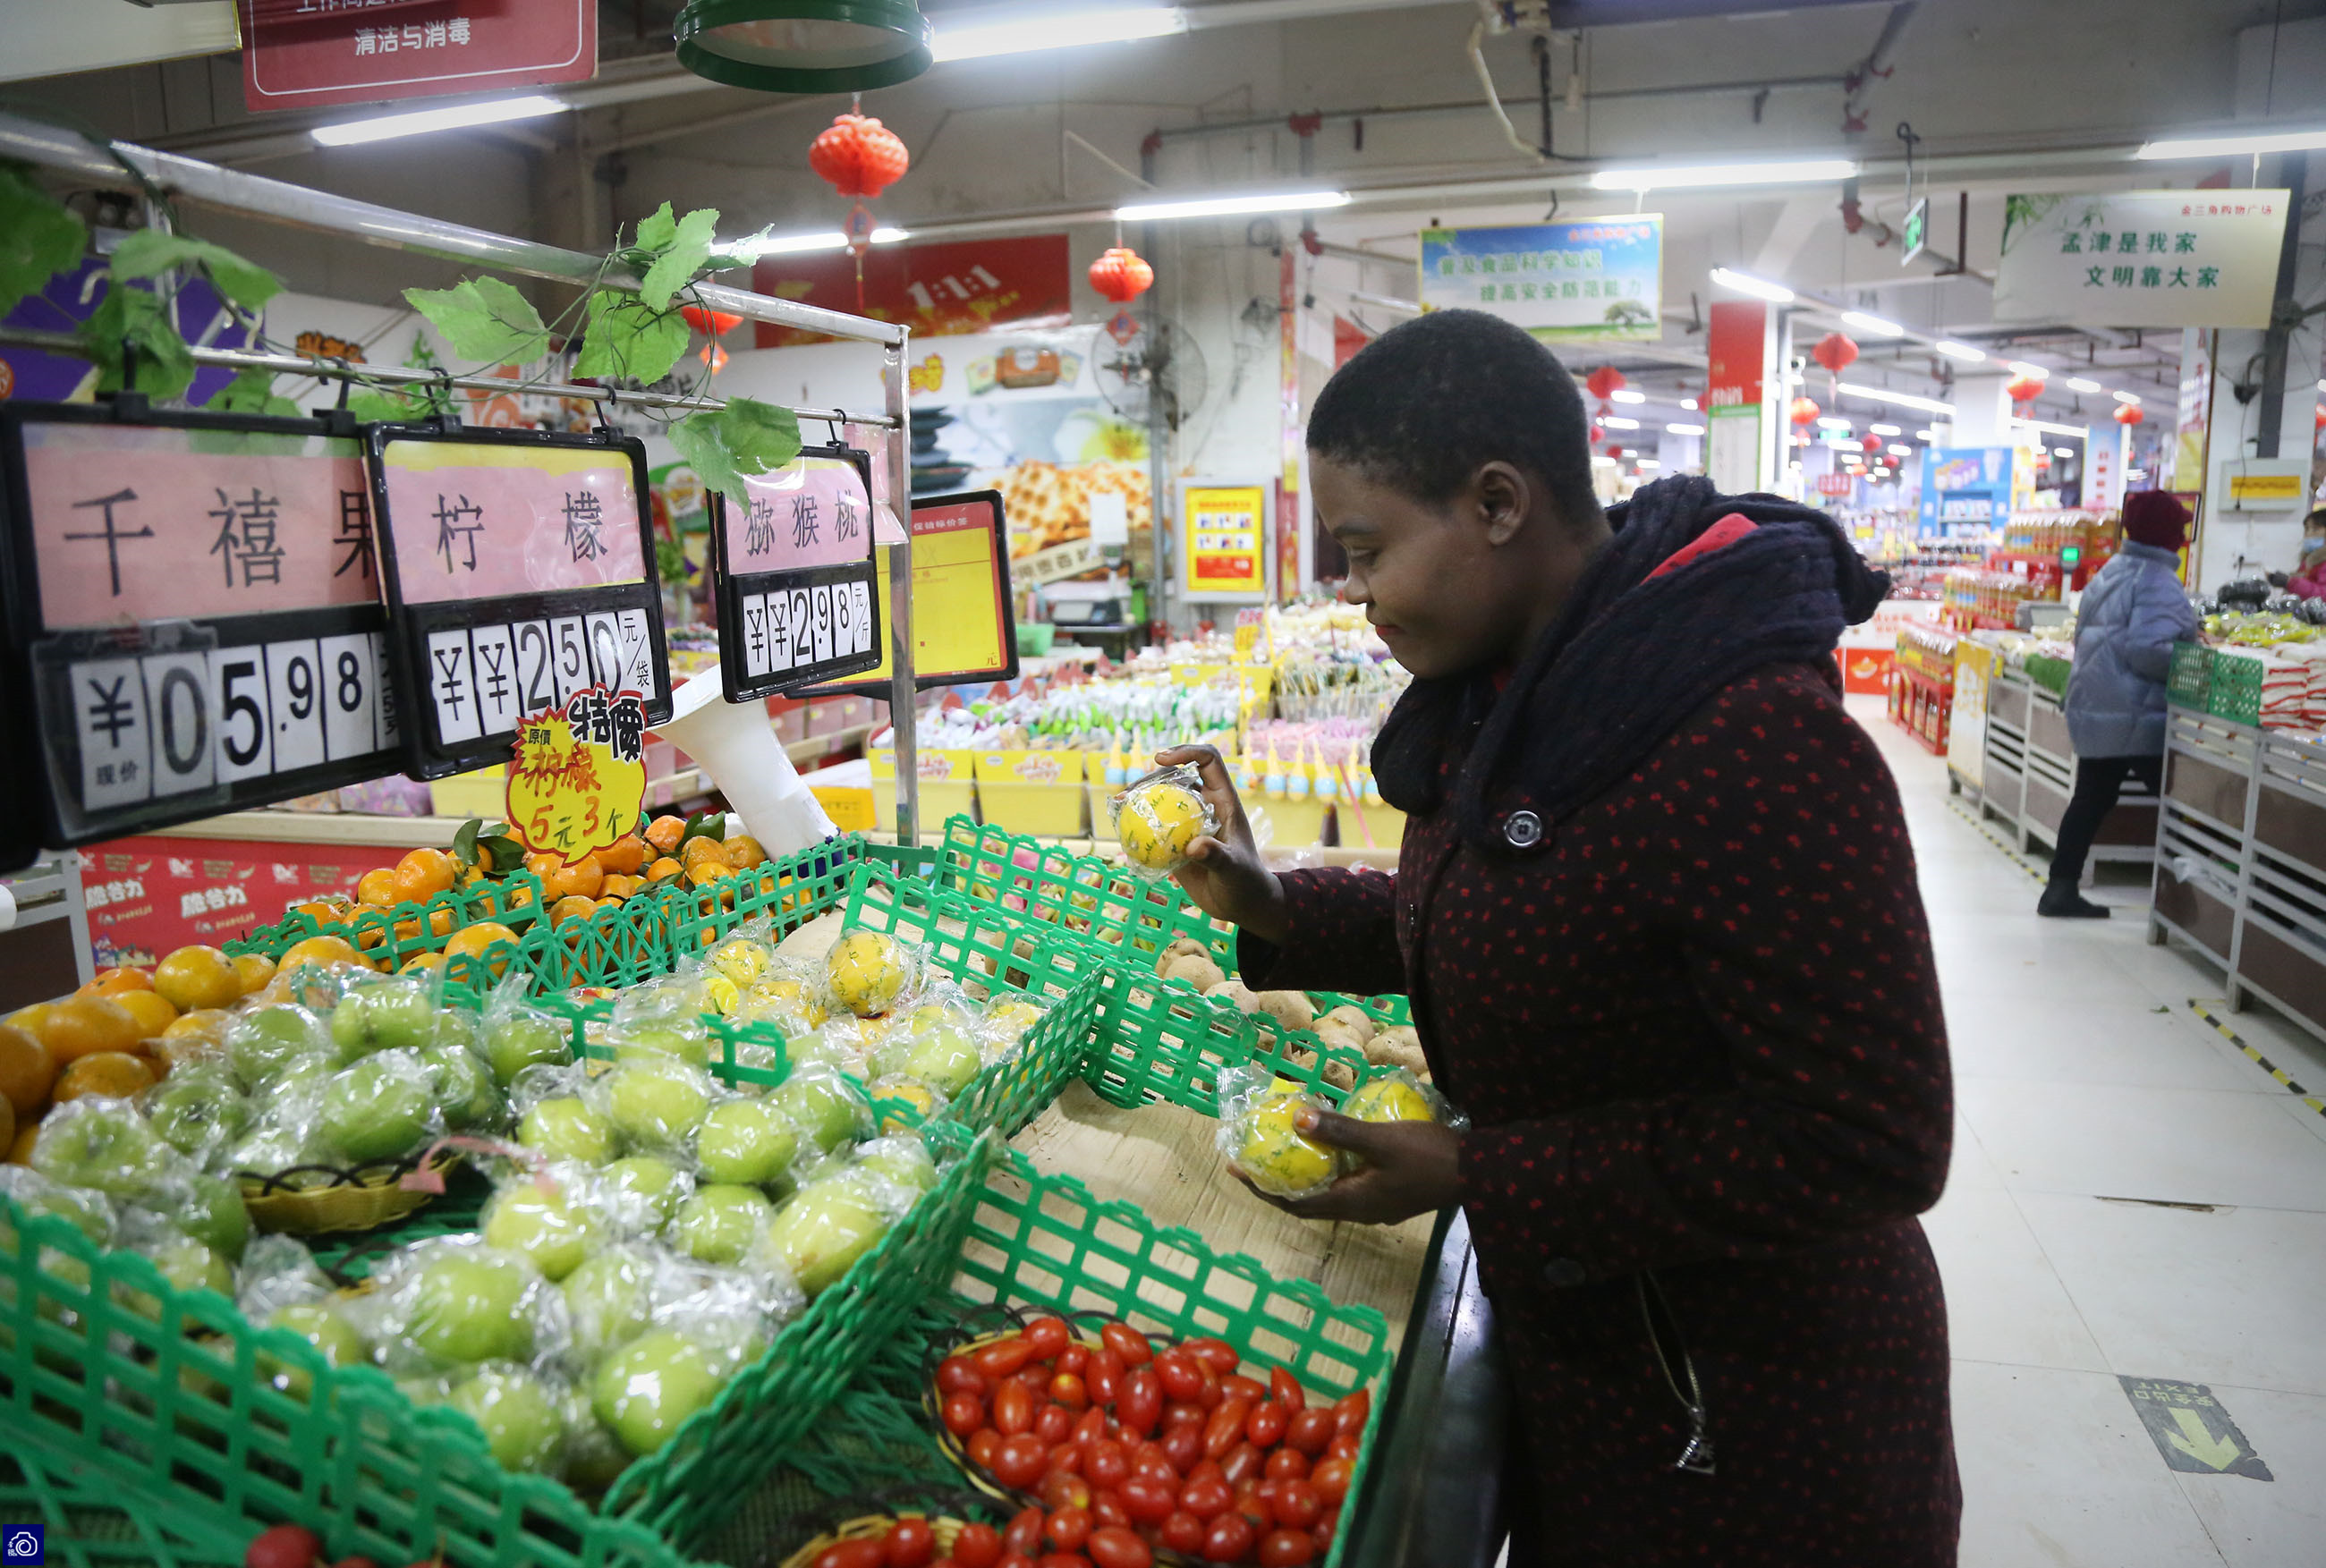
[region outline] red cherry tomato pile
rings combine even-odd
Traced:
[[[1061,1318],[1032,1321],[1019,1334],[944,1359],[936,1373],[944,1422],[974,1462],[1006,1488],[1039,1498],[1001,1532],[1000,1555],[972,1560],[957,1545],[953,1561],[962,1568],[1149,1568],[1156,1547],[1213,1563],[1294,1568],[1325,1557],[1347,1493],[1371,1405],[1363,1389],[1330,1406],[1310,1407],[1298,1381],[1278,1368],[1266,1385],[1238,1374],[1239,1354],[1223,1341],[1201,1337],[1157,1351],[1142,1335],[1116,1321],[1103,1324],[1095,1348],[1078,1340]]]

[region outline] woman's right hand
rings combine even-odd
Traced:
[[[1188,847],[1189,861],[1171,874],[1192,901],[1208,914],[1229,922],[1267,942],[1281,945],[1289,931],[1285,902],[1278,877],[1265,868],[1228,770],[1216,748],[1201,745],[1175,747],[1158,753],[1157,762],[1163,766],[1194,765],[1200,773],[1203,797],[1221,826],[1216,835],[1199,837]]]

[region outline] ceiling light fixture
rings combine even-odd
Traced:
[[[1127,7],[1031,14],[1020,11],[968,12],[940,19],[931,45],[934,61],[942,62],[1173,35],[1188,31],[1186,13],[1176,6],[1134,5]]]
[[[1853,422],[1847,418],[1833,415],[1824,415],[1818,418],[1815,422],[1820,427],[1827,430],[1847,431],[1854,428]]]
[[[1590,181],[1594,189],[1645,191],[1661,189],[1837,181],[1853,178],[1860,172],[1856,162],[1844,159],[1815,159],[1721,164],[1658,166],[1652,165],[1604,170],[1595,172]]]
[[[492,125],[538,117],[570,108],[563,100],[544,95],[527,95],[370,117],[312,127],[309,133],[316,143],[328,146],[351,145],[440,131]]]
[[[1938,440],[1938,433],[1935,430],[1928,429],[1924,429],[1914,431],[1916,439],[1926,443],[1934,442]]]
[[[1348,192],[1340,190],[1307,190],[1139,203],[1117,208],[1112,214],[1115,220],[1125,223],[1192,218],[1280,212],[1336,208],[1349,204],[1352,199]]]
[[[1982,363],[1988,357],[1985,351],[1969,345],[1957,341],[1941,339],[1933,345],[1937,351],[1950,357],[1968,363]]]
[[[2056,447],[2052,450],[2053,456],[2064,458],[2073,457],[2075,453],[2073,449],[2066,447]]]
[[[2087,432],[2084,427],[2036,420],[2014,418],[2008,422],[2014,427],[2031,431],[2079,438],[2085,437]]]
[[[1763,280],[1746,274],[1726,268],[1713,268],[1709,275],[1713,283],[1729,290],[1777,303],[1790,303],[1797,298],[1794,292],[1786,286]]]
[[[1864,311],[1852,310],[1842,311],[1841,319],[1847,324],[1881,337],[1894,338],[1904,336],[1905,329],[1903,326]]]
[[[1684,397],[1679,400],[1679,407],[1685,411],[1693,412],[1698,412],[1699,408],[1698,401],[1693,397]],[[2321,390],[2326,390],[2326,384],[2321,384]]]
[[[1668,424],[1664,427],[1667,432],[1681,435],[1693,436],[1700,436],[1706,434],[1706,427],[1698,424],[1674,422]]]
[[[1942,415],[1952,420],[1957,411],[1952,404],[1935,399],[1893,392],[1886,389],[1852,383],[1836,383],[1836,389],[1838,394]]]
[[[2208,158],[2326,148],[2326,128],[2281,133],[2253,134],[2159,140],[2144,144],[2134,155],[2135,159],[2146,161]]]
[[[2111,393],[2112,398],[2120,403],[2135,406],[2141,405],[2143,400],[2139,395],[2124,390],[2116,390]]]
[[[1646,394],[1633,390],[1618,388],[1610,393],[1612,401],[1624,404],[1644,404],[1647,400]]]
[[[1635,459],[1635,467],[1642,469],[1660,469],[1661,465],[1659,459],[1647,458]]]
[[[1602,416],[1598,422],[1609,429],[1621,430],[1636,430],[1641,428],[1641,422],[1632,418],[1610,414]]]
[[[1898,443],[1892,443],[1887,448],[1887,451],[1892,454],[1903,457],[1912,455],[1913,449],[1908,445]]]
[[[2072,390],[2079,394],[2097,394],[2102,390],[2101,385],[2088,378],[2070,376],[2066,379],[2065,385]]]
[[[785,236],[757,235],[725,247],[729,254],[748,259],[757,259],[762,256],[845,249],[849,243],[848,236],[839,230]],[[870,244],[879,245],[894,244],[909,237],[909,232],[901,228],[875,228],[869,237]]]
[[[688,70],[710,81],[765,92],[804,94],[865,91],[902,83],[922,74],[933,63],[931,24],[911,0],[689,0],[672,23],[677,61]]]
[[[1902,428],[1893,423],[1869,423],[1868,430],[1869,433],[1894,438],[1902,433]]]

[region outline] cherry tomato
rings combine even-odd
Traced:
[[[1354,1462],[1346,1460],[1331,1459],[1317,1464],[1310,1474],[1309,1480],[1326,1502],[1336,1504],[1345,1498],[1353,1477]]]
[[[1102,1405],[1112,1405],[1117,1399],[1126,1373],[1120,1359],[1111,1350],[1103,1349],[1090,1357],[1084,1372],[1084,1378],[1093,1402]]]
[[[1200,1429],[1208,1419],[1208,1413],[1205,1407],[1193,1401],[1174,1401],[1167,1402],[1163,1408],[1162,1422],[1167,1428],[1185,1424],[1191,1424]]]
[[[1234,1373],[1240,1362],[1240,1357],[1233,1348],[1222,1340],[1211,1336],[1185,1341],[1181,1348],[1221,1376]]]
[[[1041,1475],[1048,1451],[1038,1438],[1030,1433],[1020,1433],[1005,1439],[996,1452],[991,1468],[995,1479],[1004,1486],[1015,1489],[1029,1486]]]
[[[1047,1392],[1054,1403],[1073,1412],[1080,1412],[1089,1406],[1089,1395],[1083,1378],[1076,1374],[1062,1371],[1053,1377]]]
[[[1180,1508],[1207,1522],[1228,1511],[1233,1503],[1233,1491],[1224,1480],[1210,1477],[1201,1477],[1190,1480],[1181,1490],[1178,1500]]]
[[[1196,1402],[1207,1411],[1214,1409],[1222,1403],[1225,1396],[1219,1377],[1209,1366],[1199,1363],[1199,1371],[1202,1381],[1196,1396]]]
[[[982,1427],[971,1434],[965,1442],[965,1450],[972,1462],[980,1468],[990,1471],[993,1465],[994,1455],[1004,1440],[1001,1435],[989,1427]]]
[[[1087,1448],[1098,1442],[1107,1440],[1111,1434],[1106,1414],[1103,1410],[1093,1409],[1084,1413],[1075,1423],[1070,1439],[1080,1446]]]
[[[245,1563],[256,1568],[308,1568],[321,1557],[322,1543],[314,1533],[296,1525],[281,1524],[258,1534],[247,1545]]]
[[[1234,1504],[1235,1509],[1252,1524],[1256,1533],[1264,1533],[1275,1525],[1272,1498],[1260,1489],[1267,1483],[1248,1483],[1236,1490]]]
[[[1236,1372],[1222,1376],[1221,1382],[1223,1395],[1228,1397],[1242,1397],[1255,1405],[1266,1397],[1268,1390],[1265,1386],[1251,1378]]]
[[[1088,1554],[1097,1568],[1149,1568],[1153,1561],[1152,1550],[1140,1536],[1128,1528],[1107,1526],[1093,1531],[1087,1544]]]
[[[1354,1461],[1358,1456],[1362,1443],[1362,1434],[1356,1432],[1344,1432],[1335,1435],[1326,1450],[1327,1457]]]
[[[1284,1405],[1270,1402],[1253,1407],[1246,1424],[1246,1436],[1256,1445],[1264,1449],[1273,1448],[1284,1440],[1292,1415]]]
[[[1072,1331],[1064,1321],[1054,1316],[1046,1316],[1030,1321],[1019,1337],[1032,1349],[1030,1359],[1047,1361],[1057,1358],[1073,1341]]]
[[[1270,1369],[1270,1396],[1291,1414],[1297,1414],[1306,1408],[1306,1392],[1289,1371],[1280,1367]]]
[[[1036,1568],[1035,1558],[1014,1551],[1006,1553],[996,1563],[995,1568]]]
[[[1336,1422],[1336,1433],[1361,1433],[1369,1418],[1371,1406],[1369,1390],[1361,1388],[1335,1402],[1332,1407]]]
[[[1205,1523],[1196,1516],[1183,1509],[1176,1509],[1164,1519],[1158,1531],[1162,1544],[1170,1550],[1183,1554],[1193,1554],[1200,1550],[1205,1535]]]
[[[1160,1524],[1173,1513],[1177,1507],[1176,1489],[1158,1480],[1136,1476],[1123,1483],[1119,1493],[1123,1508],[1136,1524]]]
[[[878,1540],[856,1539],[839,1543],[822,1553],[814,1561],[814,1568],[882,1568],[886,1561],[885,1550]]]
[[[1327,1517],[1310,1531],[1318,1557],[1328,1555],[1337,1527],[1337,1518]]]
[[[1059,1551],[1079,1551],[1088,1539],[1093,1526],[1090,1514],[1082,1507],[1066,1507],[1054,1511],[1049,1517],[1046,1528],[1046,1538]]]
[[[1173,1465],[1159,1443],[1149,1439],[1139,1443],[1129,1450],[1132,1474],[1158,1480],[1167,1480],[1176,1489],[1180,1478],[1177,1467]]]
[[[1219,1461],[1201,1458],[1187,1473],[1187,1480],[1193,1480],[1209,1478],[1225,1480]]]
[[[957,1394],[946,1397],[943,1408],[943,1421],[947,1429],[956,1436],[965,1439],[985,1426],[985,1411],[983,1403],[977,1396],[970,1394]]]
[[[1232,1487],[1242,1485],[1244,1481],[1262,1480],[1265,1460],[1260,1450],[1248,1443],[1239,1443],[1220,1461],[1223,1476]]]
[[[992,1401],[991,1421],[993,1428],[1006,1436],[1014,1436],[1029,1431],[1034,1425],[1036,1408],[1035,1397],[1021,1383],[1013,1379],[1003,1382],[996,1390]]]
[[[1040,1549],[1046,1517],[1044,1510],[1037,1507],[1030,1507],[1015,1515],[1004,1532],[1004,1541],[1009,1552],[1031,1556]]]
[[[1037,1560],[1035,1568],[1092,1568],[1088,1558],[1079,1552],[1061,1552],[1047,1554]]]
[[[1058,1372],[1071,1373],[1079,1376],[1087,1366],[1090,1351],[1084,1344],[1077,1341],[1067,1345],[1056,1357],[1054,1369]]]
[[[1160,1441],[1160,1447],[1170,1464],[1184,1476],[1188,1473],[1203,1455],[1202,1433],[1200,1427],[1191,1424],[1179,1424],[1168,1429]]]
[[[978,1522],[965,1525],[955,1540],[952,1554],[956,1568],[993,1568],[1002,1553],[1002,1541],[1000,1533],[991,1525]]]
[[[1033,1359],[1033,1348],[1021,1336],[999,1341],[977,1351],[972,1359],[972,1365],[982,1376],[996,1380],[1013,1375]]]
[[[1301,1410],[1291,1418],[1284,1440],[1286,1444],[1313,1458],[1323,1453],[1335,1434],[1335,1417],[1329,1408],[1313,1408]]]
[[[980,1373],[966,1356],[951,1356],[940,1363],[935,1380],[939,1391],[947,1395],[966,1394],[982,1396],[991,1388],[991,1380]]]
[[[1220,1458],[1242,1440],[1244,1427],[1253,1409],[1251,1402],[1241,1396],[1225,1398],[1209,1416],[1204,1431],[1204,1449],[1207,1457]]]
[[[1270,1480],[1306,1479],[1310,1473],[1310,1461],[1307,1455],[1289,1448],[1279,1448],[1267,1454],[1263,1473]]]
[[[1110,1439],[1103,1439],[1090,1444],[1084,1471],[1095,1486],[1105,1488],[1120,1486],[1130,1475],[1130,1466],[1128,1455],[1119,1442]]]
[[[1053,1446],[1048,1452],[1045,1465],[1045,1473],[1080,1474],[1085,1451],[1080,1446],[1067,1441]]]
[[[1093,1493],[1090,1512],[1095,1526],[1130,1527],[1132,1520],[1118,1492],[1111,1489],[1099,1489]]]
[[[1205,1559],[1218,1563],[1237,1563],[1248,1560],[1254,1544],[1254,1532],[1249,1520],[1239,1513],[1227,1512],[1212,1520],[1207,1529],[1202,1553]]]
[[[1116,1415],[1125,1433],[1142,1439],[1153,1433],[1161,1418],[1163,1397],[1159,1380],[1150,1369],[1141,1368],[1127,1375],[1114,1402]]]
[[[935,1541],[932,1528],[926,1517],[901,1517],[883,1540],[886,1564],[890,1568],[926,1568],[935,1554]]]
[[[1065,1471],[1052,1471],[1044,1478],[1038,1495],[1046,1507],[1052,1510],[1074,1509],[1087,1512],[1093,1490],[1083,1478]]]
[[[1281,1528],[1270,1532],[1260,1543],[1258,1560],[1261,1568],[1300,1568],[1315,1560],[1317,1550],[1311,1536],[1300,1528]]]
[[[1036,1412],[1033,1431],[1047,1445],[1066,1441],[1075,1428],[1075,1413],[1054,1404],[1041,1406]]]
[[[1154,1359],[1154,1350],[1145,1337],[1126,1324],[1117,1322],[1109,1322],[1102,1326],[1101,1338],[1103,1344],[1116,1355],[1126,1369],[1135,1369],[1145,1365]]]
[[[1277,1521],[1280,1525],[1298,1530],[1306,1530],[1313,1526],[1323,1513],[1324,1500],[1318,1489],[1306,1480],[1292,1479],[1278,1481],[1272,1503]]]
[[[1154,1368],[1167,1397],[1174,1401],[1193,1401],[1203,1387],[1204,1377],[1202,1366],[1182,1348],[1174,1347],[1154,1357]]]

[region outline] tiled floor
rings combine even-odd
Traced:
[[[2145,945],[2145,887],[2130,881],[2105,883],[2095,895],[2118,908],[2107,923],[2042,922],[2033,914],[2039,883],[1950,801],[1944,765],[1889,723],[1873,699],[1850,703],[1889,757],[1905,799],[1941,970],[1957,1077],[1959,1129],[1949,1189],[1926,1222],[1946,1280],[1956,1360],[1955,1424],[1967,1498],[1961,1560],[1966,1568],[2316,1568],[2326,1565],[2326,1120],[2276,1082],[2189,1007],[2222,995],[2219,973],[2182,951]],[[2122,1375],[2208,1385],[2275,1479],[2190,1473],[2168,1468],[2117,1379]],[[2314,1094],[2326,1087],[2326,1045],[2266,1013],[2216,1009],[2231,1029]]]

